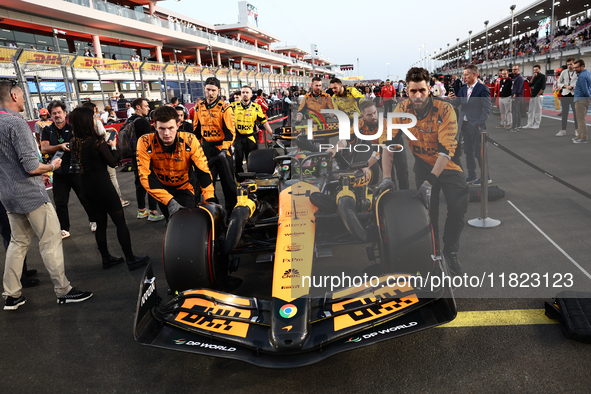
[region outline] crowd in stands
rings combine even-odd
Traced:
[[[582,17],[573,21],[570,25],[558,26],[555,31],[555,42],[551,50],[562,49],[566,49],[570,47],[582,45],[590,39],[591,19]],[[515,56],[521,57],[547,53],[550,48],[550,35],[549,31],[545,38],[539,39],[537,30],[523,35],[515,40],[513,49]],[[460,69],[470,64],[478,64],[484,63],[488,59],[488,61],[495,61],[510,57],[510,45],[505,42],[489,46],[488,57],[484,49],[472,53],[472,63],[469,59],[461,58],[459,62]],[[458,67],[457,58],[446,63],[435,71],[437,72],[447,71]]]

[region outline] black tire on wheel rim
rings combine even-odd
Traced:
[[[411,190],[403,190],[401,191],[391,191],[383,195],[378,202],[377,211],[380,234],[380,254],[382,264],[388,273],[404,273],[415,274],[419,272],[424,277],[434,269],[434,263],[432,257],[435,253],[434,248],[434,238],[428,212],[424,206],[422,201],[414,197],[415,192]]]
[[[210,216],[203,209],[196,208],[179,211],[170,218],[163,241],[163,264],[166,278],[170,288],[175,291],[183,291],[196,288],[215,288],[216,284],[214,272],[215,268],[215,255],[212,249],[212,228]]]

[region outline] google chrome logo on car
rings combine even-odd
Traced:
[[[287,305],[282,306],[279,311],[280,316],[284,318],[290,318],[296,315],[297,313],[297,308],[295,305],[291,304],[285,304]]]

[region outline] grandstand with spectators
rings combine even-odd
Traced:
[[[202,82],[209,76],[216,75],[222,81],[222,95],[229,96],[232,90],[246,84],[266,92],[279,91],[290,86],[306,86],[314,74],[328,80],[341,72],[326,60],[316,58],[313,65],[311,55],[306,52],[298,53],[287,48],[273,48],[282,39],[258,27],[258,21],[252,20],[245,1],[238,1],[239,21],[230,25],[215,25],[197,20],[157,6],[157,0],[0,0],[0,77],[19,80],[27,89],[26,117],[35,119],[37,110],[52,99],[64,97],[72,106],[84,100],[94,101],[100,108],[140,96],[159,102],[166,102],[176,96],[187,104],[202,96]]]
[[[552,83],[553,70],[564,65],[567,57],[583,58],[586,62],[591,56],[591,12],[588,1],[578,0],[561,1],[544,0],[534,2],[520,10],[507,10],[508,16],[500,21],[484,25],[484,29],[462,40],[449,37],[450,43],[455,41],[456,45],[450,45],[439,50],[434,58],[436,65],[432,70],[436,73],[461,75],[464,66],[477,63],[484,79],[489,79],[498,74],[499,68],[506,68],[511,64],[519,64],[525,75],[531,75],[534,64],[540,64],[544,73],[549,77],[548,83]]]

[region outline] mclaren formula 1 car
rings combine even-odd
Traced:
[[[229,217],[215,204],[200,204],[197,208],[180,210],[169,219],[163,243],[163,262],[166,281],[171,291],[163,299],[159,296],[152,267],[148,266],[141,282],[134,327],[135,340],[142,344],[245,361],[262,367],[287,368],[312,364],[333,355],[449,322],[457,316],[455,302],[449,285],[433,286],[433,278],[447,273],[447,267],[437,250],[427,211],[413,191],[387,191],[376,195],[368,175],[359,169],[368,163],[346,159],[338,153],[332,158],[309,141],[298,138],[298,147],[286,149],[277,137],[286,154],[278,156],[276,149],[263,149],[250,153],[247,172],[242,174],[237,205]],[[338,288],[318,287],[315,276],[323,261],[336,247],[362,251],[371,272],[359,281],[345,284]],[[272,290],[268,297],[237,295],[241,280],[232,273],[238,268],[240,256],[245,253],[257,254],[257,261],[272,261]],[[361,264],[356,258],[346,263],[357,265]],[[341,276],[343,270],[336,269],[333,275]]]

